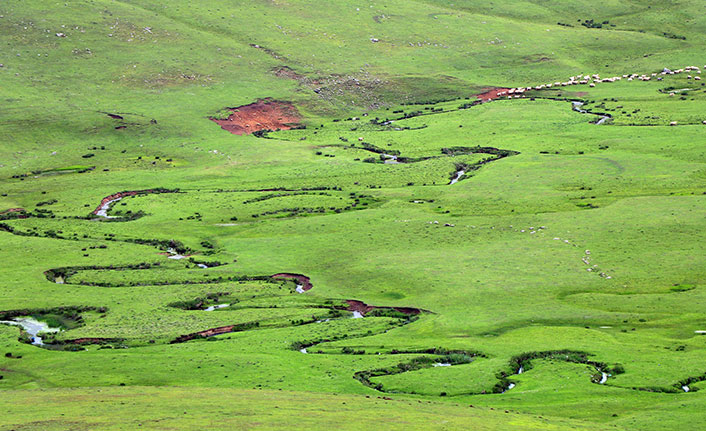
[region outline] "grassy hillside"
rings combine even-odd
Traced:
[[[40,334],[45,345],[32,345],[32,335],[11,325],[0,325],[0,390],[6,392],[0,423],[9,429],[131,429],[139,425],[156,429],[231,428],[352,428],[384,422],[388,428],[561,429],[698,429],[704,414],[704,292],[706,181],[706,82],[701,80],[706,20],[703,2],[466,1],[341,1],[167,2],[92,0],[61,3],[7,1],[0,5],[0,96],[0,321],[31,317],[61,332]],[[279,129],[237,136],[211,120],[233,121],[234,108],[256,103],[299,119]]]

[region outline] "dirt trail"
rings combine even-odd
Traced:
[[[277,101],[268,98],[266,99],[260,99],[254,103],[233,108],[228,108],[233,112],[228,118],[224,119],[211,118],[211,120],[218,124],[225,130],[237,135],[245,135],[264,130],[287,130],[298,126],[302,118],[293,104],[289,102]]]

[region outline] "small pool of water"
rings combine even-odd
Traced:
[[[33,345],[40,346],[44,345],[42,338],[37,335],[40,333],[53,333],[60,332],[61,328],[52,328],[47,323],[36,320],[32,318],[27,317],[23,318],[16,318],[12,320],[4,321],[0,321],[0,323],[15,326],[19,326],[23,328],[31,338],[31,342]]]

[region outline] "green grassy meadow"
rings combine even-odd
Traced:
[[[43,335],[44,346],[31,345],[32,336],[16,326],[0,324],[0,428],[9,430],[112,429],[357,429],[363,426],[388,429],[701,430],[706,402],[706,107],[705,4],[696,0],[564,1],[515,0],[489,3],[472,0],[355,1],[261,0],[246,2],[107,0],[48,2],[7,0],[0,4],[0,303],[0,320],[31,317],[62,331]],[[302,119],[296,128],[240,136],[225,131],[210,119],[227,117],[232,109],[265,98],[293,103]],[[521,96],[481,102],[476,95],[495,88],[530,88]],[[94,214],[110,195],[139,190],[107,205],[105,217]],[[276,274],[306,276],[313,287],[302,292],[300,282]],[[595,75],[584,84],[561,86],[572,76]]]

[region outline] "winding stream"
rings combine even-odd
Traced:
[[[577,112],[584,114],[588,114],[593,115],[600,117],[598,121],[594,125],[601,125],[607,120],[611,118],[609,115],[600,114],[592,113],[582,108],[585,102],[576,101],[572,101],[572,109]]]
[[[456,172],[454,177],[451,180],[449,184],[450,185],[452,185],[458,182],[465,173],[465,170],[460,170]]]
[[[95,215],[100,217],[107,218],[116,218],[116,216],[109,216],[107,213],[110,208],[112,203],[116,202],[122,199],[122,197],[119,197],[108,201],[101,205],[99,209],[95,212]]]
[[[382,156],[386,157],[386,161],[385,159],[384,162],[386,164],[399,164],[398,156],[393,155],[384,153],[381,153]]]
[[[219,309],[225,308],[230,306],[230,304],[226,303],[222,304],[219,304],[210,306],[204,309],[204,311],[213,311]]]
[[[167,257],[170,259],[174,259],[177,260],[187,258],[187,256],[181,255],[176,252],[173,248],[170,248],[166,251],[171,255]]]
[[[37,346],[43,346],[44,344],[42,338],[37,335],[42,332],[51,333],[60,332],[60,328],[51,328],[47,323],[38,321],[29,317],[27,318],[17,318],[13,320],[4,321],[0,321],[0,324],[3,324],[22,327],[25,332],[31,337],[31,344]]]

